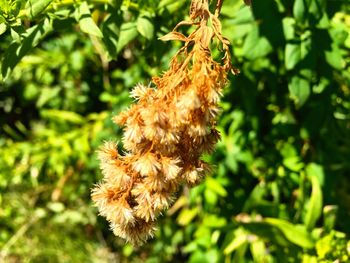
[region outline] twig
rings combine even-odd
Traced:
[[[217,18],[220,14],[223,2],[223,0],[218,0],[216,5],[215,12],[215,16],[217,16]]]

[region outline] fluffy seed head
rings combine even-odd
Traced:
[[[227,74],[230,70],[237,73],[231,66],[228,40],[221,35],[221,25],[218,19],[218,10],[213,15],[209,10],[208,0],[192,0],[190,15],[192,25],[197,26],[196,30],[187,37],[175,31],[162,37],[161,40],[179,40],[186,43],[172,58],[169,69],[160,77],[153,77],[154,87],[137,84],[131,92],[131,97],[135,98],[135,103],[130,108],[114,117],[113,121],[117,124],[124,127],[124,135],[122,140],[125,151],[123,155],[119,155],[116,143],[106,142],[99,152],[100,166],[105,179],[92,190],[92,198],[98,208],[101,215],[106,217],[110,223],[114,234],[135,245],[140,245],[153,235],[155,230],[154,223],[158,215],[172,203],[180,185],[185,184],[192,186],[199,183],[202,178],[209,172],[209,166],[200,159],[202,154],[212,152],[220,136],[215,128],[216,118],[219,113],[218,103],[222,93],[222,89],[227,81]],[[211,54],[211,44],[214,38],[219,41],[223,55],[221,61],[215,61]]]

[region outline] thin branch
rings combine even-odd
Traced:
[[[220,14],[223,3],[223,0],[217,0],[217,2],[215,10],[215,16],[217,16],[217,18]]]

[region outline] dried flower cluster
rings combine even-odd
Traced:
[[[114,118],[115,123],[124,126],[123,144],[126,151],[124,155],[119,154],[115,143],[107,142],[98,153],[104,178],[102,182],[93,189],[92,197],[99,209],[101,215],[107,218],[115,234],[135,245],[141,244],[154,233],[154,223],[158,215],[172,203],[176,191],[181,184],[196,185],[209,169],[208,164],[200,160],[201,154],[212,152],[216,143],[219,139],[219,132],[215,129],[216,119],[219,112],[218,104],[223,88],[227,81],[227,72],[232,70],[229,52],[229,42],[221,34],[221,27],[218,17],[220,6],[220,0],[214,15],[209,11],[208,0],[192,0],[190,14],[191,22],[181,22],[177,25],[195,25],[196,29],[187,37],[175,30],[160,39],[165,40],[182,40],[185,44],[172,59],[169,70],[160,77],[152,78],[156,88],[142,85],[137,85],[130,94],[138,101],[132,107]],[[215,38],[224,53],[221,63],[217,62],[211,56],[210,45]]]

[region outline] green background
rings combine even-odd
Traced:
[[[178,42],[163,42],[157,39],[169,32],[180,21],[188,18],[189,0],[134,1],[93,0],[89,1],[53,0],[0,0],[0,258],[1,262],[303,262],[350,262],[350,252],[350,5],[348,1],[314,0],[255,0],[250,7],[239,0],[225,0],[221,14],[224,35],[232,42],[233,63],[242,73],[237,76],[230,75],[230,84],[226,87],[221,105],[223,111],[218,123],[222,138],[213,154],[202,157],[215,166],[214,172],[199,185],[191,189],[184,187],[178,192],[179,200],[160,217],[156,236],[143,247],[133,248],[112,234],[105,219],[98,216],[90,198],[91,187],[102,178],[95,153],[104,140],[120,141],[122,129],[111,122],[111,117],[127,107],[133,102],[129,95],[131,88],[139,82],[147,84],[153,76],[159,75],[167,69],[171,57],[182,44]],[[184,27],[179,30],[187,34],[192,28]]]

